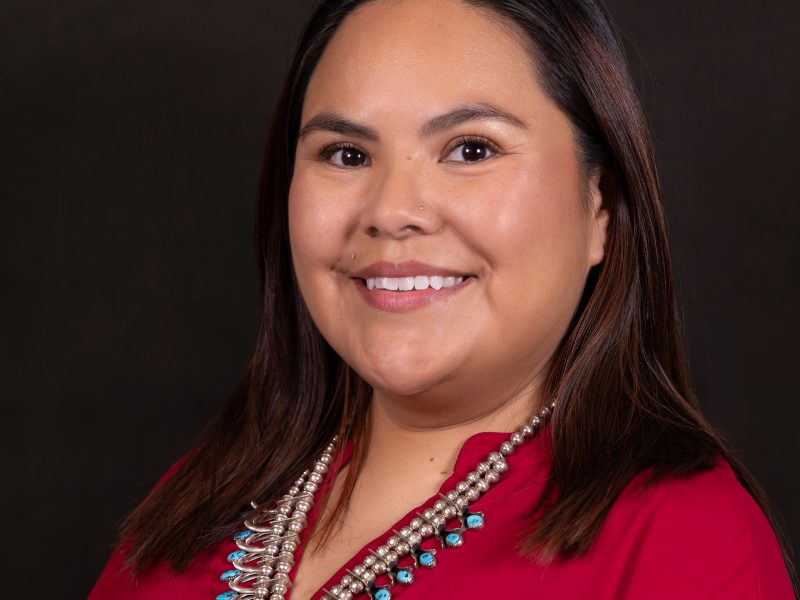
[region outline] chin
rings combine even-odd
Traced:
[[[441,381],[441,377],[437,377],[430,373],[423,373],[418,369],[396,367],[378,370],[370,370],[362,376],[372,387],[383,395],[399,397],[415,397],[432,389]]]

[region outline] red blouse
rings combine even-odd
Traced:
[[[729,465],[722,460],[710,471],[686,478],[664,480],[647,488],[642,485],[646,472],[634,479],[615,502],[593,546],[584,556],[541,566],[519,555],[514,548],[529,529],[529,516],[546,480],[550,457],[548,428],[508,457],[509,470],[493,488],[471,506],[471,511],[484,511],[486,527],[465,532],[463,547],[438,550],[436,567],[415,569],[415,581],[409,586],[395,585],[391,596],[405,600],[447,598],[670,599],[740,599],[790,600],[794,597],[774,533],[756,503],[737,481]],[[135,580],[121,568],[123,553],[114,552],[90,595],[88,600],[212,600],[230,588],[218,576],[231,567],[225,557],[237,547],[228,538],[204,550],[187,570],[177,575],[163,564]],[[489,432],[469,437],[458,455],[453,474],[443,483],[440,492],[447,492],[505,439],[508,434]],[[415,507],[401,520],[351,558],[323,587],[330,589],[372,549],[384,543],[391,529],[403,526],[425,507]],[[298,554],[318,514],[313,509]],[[312,595],[313,600],[322,598],[322,590]],[[327,492],[329,485],[321,488],[319,494]]]

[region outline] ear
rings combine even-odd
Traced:
[[[608,225],[610,217],[609,212],[605,205],[604,199],[600,184],[602,174],[599,169],[594,169],[588,181],[588,206],[589,212],[587,256],[590,268],[602,262],[605,257]]]

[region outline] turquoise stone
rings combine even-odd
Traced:
[[[373,597],[377,600],[391,600],[391,594],[388,590],[384,589],[380,589],[375,592]]]
[[[237,569],[233,569],[223,572],[220,576],[220,580],[227,581],[236,577],[242,572]]]
[[[229,592],[225,592],[218,595],[215,600],[231,600],[237,597],[237,593],[233,591],[227,591]]]
[[[397,581],[403,584],[408,585],[412,583],[414,579],[413,573],[408,569],[399,569],[396,574]]]
[[[227,557],[228,562],[232,562],[241,558],[246,555],[246,552],[242,550],[231,552]]]
[[[429,552],[424,552],[419,555],[419,563],[426,567],[433,566],[435,563],[435,559],[433,554]]]
[[[251,535],[251,533],[249,530],[245,530],[236,534],[233,539],[236,540],[241,540],[245,539]]]
[[[472,514],[467,517],[466,522],[467,527],[473,529],[482,527],[484,524],[484,520],[482,516],[477,514]]]
[[[451,547],[456,547],[460,546],[463,542],[463,538],[459,534],[455,533],[450,533],[446,535],[445,540],[446,544]]]

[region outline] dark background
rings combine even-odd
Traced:
[[[4,594],[54,598],[84,598],[109,552],[119,518],[138,502],[158,477],[189,445],[232,388],[252,346],[259,316],[259,294],[252,243],[254,201],[262,143],[280,78],[309,1],[3,0],[0,9],[0,359],[2,411]],[[705,410],[770,493],[795,543],[800,539],[800,496],[797,374],[799,195],[797,190],[800,83],[800,1],[701,1],[613,0],[608,2],[626,40],[633,70],[655,137],[694,379]]]

